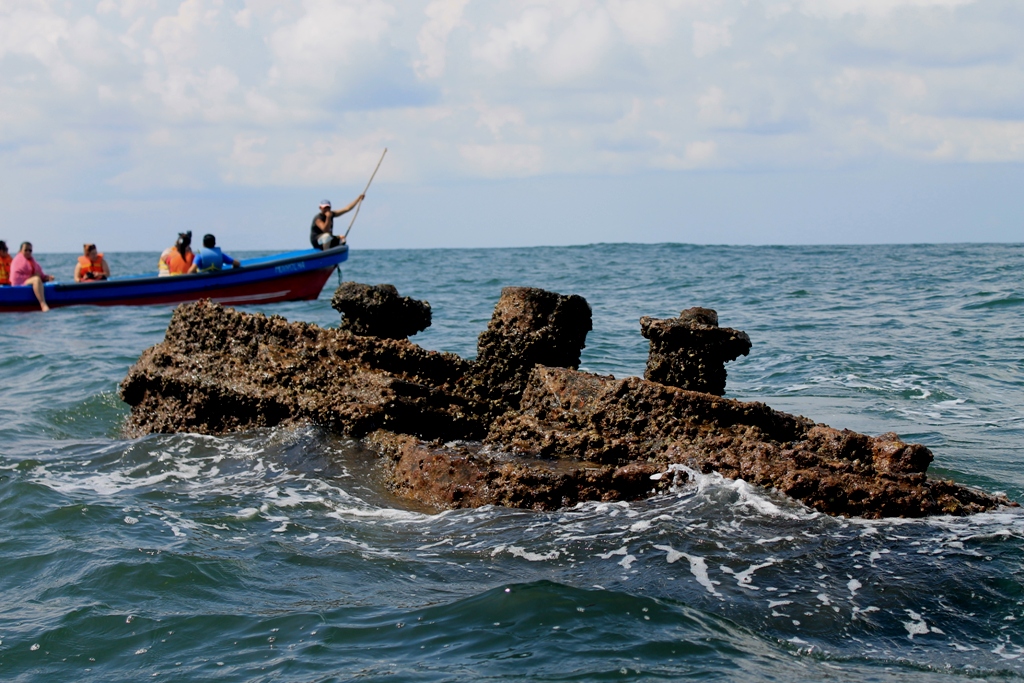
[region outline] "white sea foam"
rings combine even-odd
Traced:
[[[795,540],[793,536],[778,536],[766,539],[763,538],[755,540],[758,545],[764,545],[778,543],[784,541],[791,542]]]
[[[756,571],[773,565],[777,563],[776,558],[767,558],[766,562],[749,566],[748,568],[740,572],[736,572],[731,568],[723,565],[719,568],[725,573],[733,575],[737,581],[737,585],[748,590],[760,591],[759,587],[752,585],[753,575]]]
[[[715,588],[716,583],[711,580],[708,574],[706,561],[705,558],[677,551],[670,546],[656,545],[654,548],[667,552],[666,561],[671,564],[683,558],[687,559],[689,563],[691,572],[698,584],[702,586],[711,594],[717,597],[722,598],[721,594]]]
[[[555,550],[545,553],[537,553],[529,551],[519,546],[511,545],[501,545],[493,549],[491,555],[495,556],[502,552],[505,552],[514,557],[518,557],[533,562],[537,562],[558,559],[560,555],[559,551]]]
[[[325,516],[341,520],[348,518],[361,518],[380,519],[389,521],[408,522],[421,522],[432,517],[426,514],[391,508],[379,508],[366,506],[362,507],[348,506],[335,506],[335,508]]]
[[[904,609],[912,621],[902,622],[908,633],[908,638],[913,639],[915,635],[923,635],[928,634],[930,630],[927,624],[921,615],[910,609]]]

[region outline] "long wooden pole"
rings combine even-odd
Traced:
[[[365,195],[368,190],[371,183],[380,167],[388,148],[384,148],[382,155],[366,186],[362,195]],[[344,236],[346,240],[358,215],[362,202],[360,201],[356,208],[356,209]]]

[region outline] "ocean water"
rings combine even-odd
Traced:
[[[778,494],[714,476],[702,476],[667,495],[628,504],[591,503],[549,513],[491,508],[430,514],[395,498],[381,487],[371,456],[356,443],[308,426],[215,437],[187,434],[124,439],[118,429],[128,411],[115,394],[118,383],[143,349],[161,340],[172,308],[82,308],[39,314],[0,314],[0,675],[2,681],[526,681],[712,680],[735,681],[899,681],[1016,680],[1024,676],[1024,515],[1015,507],[966,518],[866,521],[822,516]],[[930,473],[1024,500],[1024,245],[829,247],[727,247],[672,245],[595,245],[578,247],[488,250],[353,251],[343,278],[396,285],[402,294],[431,301],[435,324],[413,341],[471,357],[503,285],[529,285],[586,296],[595,315],[581,367],[618,376],[642,374],[647,352],[637,321],[641,315],[669,316],[695,304],[717,309],[721,324],[747,331],[754,344],[750,355],[729,365],[729,395],[871,434],[893,431],[930,447],[937,456]],[[339,323],[329,304],[333,280],[318,301],[252,308],[329,326]],[[114,273],[143,272],[157,254],[111,254]],[[74,255],[41,255],[49,271],[70,274]]]

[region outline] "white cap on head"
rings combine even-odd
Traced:
[[[331,208],[331,204],[330,200],[325,200],[320,201],[320,208]]]

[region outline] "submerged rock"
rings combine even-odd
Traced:
[[[530,288],[506,288],[480,341],[476,362],[424,349],[403,339],[387,339],[236,311],[205,301],[177,307],[163,342],[145,351],[122,383],[119,393],[132,408],[124,430],[133,435],[157,432],[217,433],[309,422],[364,441],[376,454],[384,483],[396,493],[439,509],[490,504],[550,510],[585,500],[635,500],[686,481],[688,471],[713,472],[776,489],[824,513],[870,517],[974,513],[1011,502],[947,481],[929,480],[925,474],[933,456],[924,446],[904,443],[894,434],[872,437],[830,427],[771,409],[762,403],[746,403],[649,379],[605,377],[575,370],[592,320],[586,300]],[[645,335],[663,345],[672,380],[724,390],[724,369],[720,381],[707,362],[694,371],[688,359],[670,360],[686,348],[698,348],[703,357],[721,359],[750,345],[745,333],[718,328],[714,310],[692,309],[676,320],[647,322]]]
[[[650,479],[659,472],[657,465],[645,462],[613,466],[567,458],[527,458],[482,447],[480,443],[427,443],[410,436],[380,430],[369,436],[365,444],[381,454],[381,465],[387,485],[395,493],[440,509],[475,507],[489,504],[509,507],[551,510],[572,505],[583,500],[617,501],[639,499],[663,487]]]

